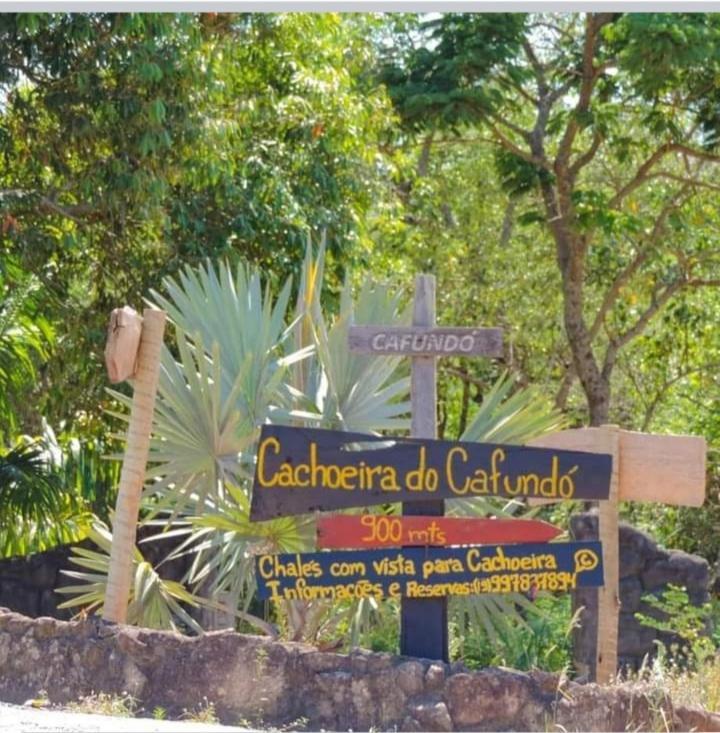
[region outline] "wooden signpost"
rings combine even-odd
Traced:
[[[374,436],[347,432],[263,425],[258,449],[250,514],[252,521],[312,512],[402,502],[403,517],[375,515],[322,517],[318,526],[318,547],[359,549],[287,555],[261,555],[256,560],[256,574],[261,598],[310,600],[316,598],[401,597],[401,654],[448,661],[447,602],[448,595],[569,589],[603,584],[602,550],[599,543],[549,543],[559,530],[538,521],[444,518],[444,498],[497,497],[571,499],[607,499],[613,473],[612,456],[549,448],[441,441],[436,439],[436,357],[454,355],[501,356],[502,345],[500,329],[435,328],[434,278],[420,275],[417,279],[412,327],[354,326],[349,331],[350,349],[358,353],[411,356],[411,438]]]
[[[605,582],[599,592],[595,676],[596,682],[605,683],[610,681],[617,671],[618,626],[620,609],[619,590],[619,558],[618,501],[654,501],[676,505],[701,506],[705,497],[705,482],[706,441],[701,437],[656,435],[620,430],[615,425],[562,431],[530,441],[535,446],[603,453],[613,455],[613,471],[608,500],[599,506],[598,535],[602,545]],[[529,499],[530,503],[543,503],[554,500]]]
[[[612,462],[609,456],[573,451],[500,444],[380,437],[368,434],[270,425],[263,425],[258,448],[250,516],[253,521],[317,511],[369,506],[394,502],[412,502],[429,514],[428,507],[439,500],[450,498],[496,497],[515,498],[537,497],[561,499],[607,499]]]
[[[395,516],[378,514],[340,515],[320,517],[317,522],[317,547],[328,549],[355,548],[371,548],[397,546],[442,546],[484,544],[549,542],[563,532],[560,528],[539,520],[449,517]]]

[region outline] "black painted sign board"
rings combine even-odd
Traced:
[[[256,521],[317,511],[333,510],[397,502],[421,502],[457,498],[489,497],[599,500],[608,498],[612,465],[611,455],[513,445],[446,441],[418,438],[392,438],[340,431],[265,425],[261,431],[253,486],[250,519]]]
[[[262,555],[255,558],[259,598],[277,600],[311,600],[320,598],[338,600],[374,597],[434,598],[495,593],[527,592],[533,590],[567,591],[580,587],[600,587],[603,583],[602,551],[600,542],[514,544],[466,547],[429,547]]]

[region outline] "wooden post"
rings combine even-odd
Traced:
[[[598,537],[602,544],[605,580],[603,588],[599,588],[596,649],[595,656],[595,681],[602,683],[610,682],[617,672],[620,601],[619,596],[619,518],[618,509],[620,501],[652,501],[685,506],[701,506],[705,496],[705,478],[706,444],[703,438],[692,436],[654,435],[622,430],[612,424],[597,428],[584,428],[567,430],[543,436],[529,442],[533,446],[610,454],[613,458],[613,467],[608,501],[599,502],[598,517]],[[528,504],[535,505],[552,503],[553,500],[529,499]]]
[[[436,357],[441,356],[502,356],[502,330],[497,328],[481,328],[435,327],[435,278],[430,275],[417,275],[415,282],[413,321],[412,327],[365,325],[352,326],[349,331],[349,345],[352,352],[368,354],[390,354],[412,357],[411,386],[411,400],[412,410],[411,437],[432,439],[436,437]],[[445,598],[403,598],[401,608],[401,654],[448,661],[447,616],[447,604]],[[444,514],[444,500],[403,502],[403,514],[410,516],[440,516]]]
[[[403,598],[401,602],[401,654],[448,661],[447,598],[442,597],[426,599]],[[421,356],[412,359],[411,374],[411,402],[412,408],[411,437],[436,438],[436,356]],[[435,278],[431,275],[417,275],[415,282],[413,317],[413,326],[431,328],[435,327]],[[403,515],[443,516],[444,512],[444,500],[428,502],[403,502]]]
[[[117,623],[126,622],[129,595],[132,578],[133,552],[135,547],[137,522],[148,454],[151,428],[160,369],[160,360],[166,316],[164,312],[153,309],[145,309],[135,375],[133,399],[113,525],[113,537],[103,619]]]
[[[620,431],[618,425],[605,425],[601,428],[604,445],[602,452],[613,456],[611,483],[608,500],[598,503],[598,538],[602,544],[604,575],[604,585],[598,589],[598,607],[596,657],[596,681],[601,684],[607,684],[615,677],[617,669],[618,630],[620,608],[619,591],[619,482],[620,460]]]

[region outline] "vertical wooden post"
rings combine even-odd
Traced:
[[[598,517],[598,538],[602,544],[604,575],[604,585],[598,589],[598,604],[596,662],[596,681],[601,684],[608,684],[617,673],[618,628],[620,607],[619,587],[619,482],[621,458],[620,451],[620,431],[618,425],[605,425],[601,428],[605,438],[604,452],[612,455],[613,459],[609,497],[607,501],[599,502]]]
[[[150,435],[160,368],[160,360],[166,316],[164,312],[153,309],[144,309],[143,323],[134,382],[133,398],[125,452],[121,473],[113,525],[113,537],[103,619],[117,623],[125,623],[127,616],[127,608],[132,576],[133,554],[135,546],[137,521],[149,449]]]
[[[433,659],[448,660],[447,597],[425,599],[403,598],[401,602],[401,654]],[[412,409],[411,436],[421,438],[436,438],[436,356],[416,356],[412,359],[411,376],[411,401]],[[413,325],[431,328],[435,326],[435,278],[431,275],[417,275],[415,282]],[[403,502],[403,515],[443,516],[444,512],[444,501]]]

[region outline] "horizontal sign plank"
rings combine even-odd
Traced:
[[[580,587],[597,587],[603,585],[602,550],[598,542],[491,545],[461,548],[421,548],[333,551],[297,554],[261,555],[256,558],[256,575],[260,599],[280,600],[349,599],[368,597],[382,598],[389,597],[429,598],[453,595],[460,596],[490,593],[523,592],[534,590],[567,591]]]
[[[624,501],[650,501],[675,505],[699,507],[704,503],[706,492],[706,441],[703,437],[678,435],[660,435],[620,430],[619,451],[619,500]],[[602,441],[600,428],[579,428],[552,433],[531,441],[531,445],[549,448],[578,450],[592,452],[597,450]],[[552,499],[533,499],[531,503],[550,503]]]
[[[609,455],[511,445],[445,441],[415,438],[388,438],[348,432],[266,425],[262,428],[257,455],[250,518],[254,521],[311,512],[410,501],[436,501],[440,499],[501,496],[513,498],[538,497],[557,499],[606,499],[608,495],[612,460]]]
[[[547,542],[561,534],[563,530],[543,521],[530,519],[510,519],[421,516],[390,516],[379,514],[337,515],[319,517],[317,524],[317,547],[326,549],[406,546],[437,546]]]
[[[503,356],[502,330],[498,328],[430,327],[414,326],[366,326],[351,326],[349,330],[349,347],[352,352],[372,354],[397,354],[423,356],[447,356],[451,355],[484,356]]]

